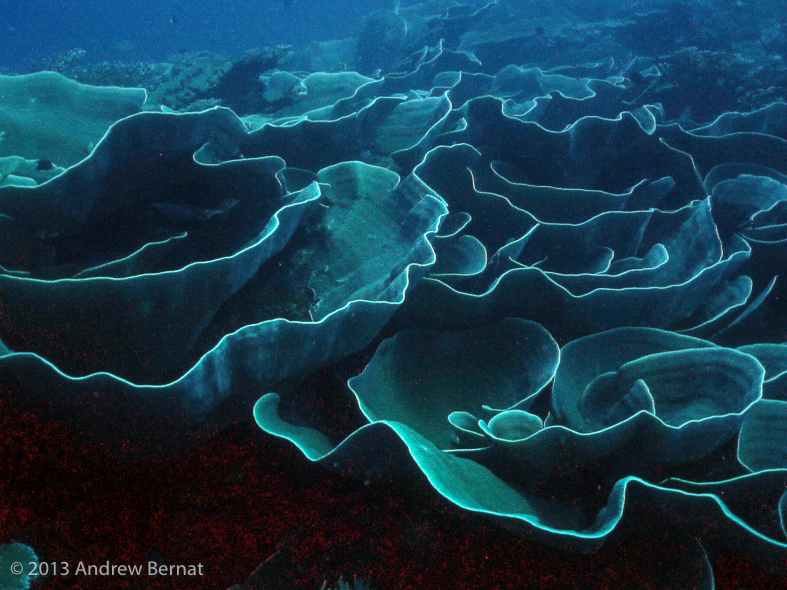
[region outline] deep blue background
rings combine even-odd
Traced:
[[[391,0],[294,0],[286,9],[283,0],[128,0],[119,1],[94,0],[6,0],[4,4],[0,56],[0,66],[21,72],[26,71],[31,61],[76,48],[87,50],[83,62],[109,61],[158,61],[180,51],[208,50],[223,53],[238,54],[250,48],[283,44],[304,45],[313,40],[328,40],[347,36],[357,27],[361,16],[373,10],[391,6]]]

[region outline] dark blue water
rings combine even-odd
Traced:
[[[0,54],[0,66],[22,72],[32,61],[77,48],[87,51],[83,62],[110,61],[156,61],[178,52],[206,50],[237,55],[250,48],[286,44],[302,46],[314,41],[342,38],[351,34],[363,14],[392,4],[389,0],[293,0],[288,4],[283,0],[221,0],[207,1],[171,0],[130,0],[122,2],[109,2],[105,0],[52,0],[42,1],[23,0],[5,3],[3,24],[3,50]]]

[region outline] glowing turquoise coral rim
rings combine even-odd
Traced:
[[[83,376],[69,376],[45,358],[34,353],[9,351],[0,357],[0,365],[25,382],[35,383],[36,393],[47,396],[47,404],[70,409],[83,407],[86,415],[95,415],[97,406],[107,413],[106,425],[94,418],[80,425],[83,431],[108,444],[122,454],[142,437],[144,441],[142,455],[168,455],[190,448],[225,427],[227,422],[243,414],[217,421],[209,418],[210,412],[231,397],[241,402],[248,398],[248,385],[250,378],[256,388],[269,386],[296,372],[308,369],[356,351],[368,343],[405,299],[413,281],[418,279],[435,263],[435,253],[431,243],[447,210],[442,200],[427,194],[424,198],[435,213],[427,229],[414,244],[412,258],[381,295],[381,300],[354,299],[316,321],[296,321],[277,319],[246,325],[226,335],[177,380],[163,384],[138,384],[108,372],[98,372]],[[315,183],[306,192],[317,198],[320,193]],[[141,418],[146,422],[144,432],[139,426]],[[96,390],[104,393],[98,400],[94,395]]]
[[[380,421],[361,427],[337,445],[315,429],[285,423],[278,415],[279,396],[271,392],[261,398],[254,407],[254,415],[258,425],[267,433],[291,442],[311,461],[335,468],[348,469],[362,475],[392,467],[384,463],[388,446],[398,440],[409,456],[434,489],[444,497],[461,508],[491,517],[523,534],[554,545],[579,551],[596,550],[623,518],[626,498],[631,486],[661,494],[668,501],[693,504],[695,510],[701,508],[714,514],[710,518],[722,516],[727,524],[730,543],[751,558],[767,558],[768,564],[780,560],[783,566],[787,542],[770,537],[756,530],[733,512],[722,499],[726,487],[734,488],[737,484],[757,480],[771,487],[787,486],[787,469],[775,469],[706,484],[697,484],[713,491],[692,492],[652,483],[635,476],[624,477],[614,485],[607,506],[599,513],[593,526],[582,531],[548,524],[554,518],[542,500],[519,493],[481,464],[441,450],[407,426],[396,422]]]
[[[464,411],[444,417],[477,437],[475,449],[442,450],[425,436],[399,420],[375,419],[376,411],[365,406],[363,382],[355,378],[349,383],[370,423],[360,428],[338,444],[311,427],[291,425],[279,416],[279,395],[270,392],[256,403],[253,414],[262,431],[293,443],[309,460],[367,480],[388,470],[404,471],[416,478],[420,471],[436,491],[459,507],[491,517],[529,538],[578,551],[595,550],[625,517],[626,499],[643,508],[670,511],[670,517],[722,529],[724,541],[735,551],[772,569],[784,566],[786,541],[766,534],[734,512],[735,496],[753,485],[765,497],[782,495],[787,484],[787,468],[767,466],[754,473],[703,484],[674,480],[653,483],[638,474],[654,467],[697,461],[736,435],[744,416],[760,401],[765,369],[753,356],[694,338],[648,328],[624,328],[582,339],[578,344],[589,346],[598,338],[623,346],[623,357],[632,354],[624,344],[633,339],[640,340],[646,359],[654,358],[653,349],[675,348],[700,362],[719,352],[720,376],[741,389],[730,411],[669,424],[651,411],[641,410],[612,425],[592,432],[578,432],[549,420],[544,428],[536,416],[514,408],[499,412],[487,423]],[[592,526],[580,526],[572,507],[529,493],[535,481],[555,477],[558,471],[599,460],[612,461],[607,473],[611,486],[606,506],[595,514]],[[521,482],[506,482],[489,468],[503,461],[510,473],[521,473]],[[748,439],[762,434],[758,421],[751,420],[748,427]],[[773,507],[774,513],[784,520],[783,497]],[[494,421],[511,417],[514,426],[499,428]],[[427,378],[422,395],[434,394]],[[507,432],[516,433],[521,425],[522,438],[506,437]],[[397,354],[382,347],[377,355]],[[365,372],[379,362],[375,356]],[[391,366],[399,367],[407,355]],[[414,374],[412,383],[423,381]],[[436,419],[427,417],[426,426]],[[395,449],[408,453],[396,455]]]

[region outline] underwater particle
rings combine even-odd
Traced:
[[[21,543],[13,542],[0,546],[0,587],[4,590],[28,590],[32,581],[37,576],[31,572],[36,571],[38,564],[38,558],[32,548]]]

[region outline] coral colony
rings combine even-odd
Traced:
[[[593,27],[492,4],[431,3],[374,13],[351,40],[252,51],[238,58],[185,52],[162,64],[87,63],[79,50],[40,62],[32,74],[0,76],[0,348],[2,463],[11,475],[0,487],[0,520],[7,536],[0,563],[34,562],[53,589],[82,574],[85,587],[131,588],[143,576],[146,587],[213,588],[521,588],[526,575],[538,589],[633,583],[649,588],[730,588],[747,577],[771,588],[787,579],[787,359],[784,269],[787,261],[787,116],[777,38],[765,45],[769,59],[701,46],[713,22],[690,17],[681,45],[663,45],[676,13],[691,6],[631,10],[628,21],[581,13]],[[26,568],[13,577],[0,570],[2,589],[38,584]],[[126,494],[141,498],[150,514],[127,507]],[[62,561],[72,569],[67,576],[46,568]]]

